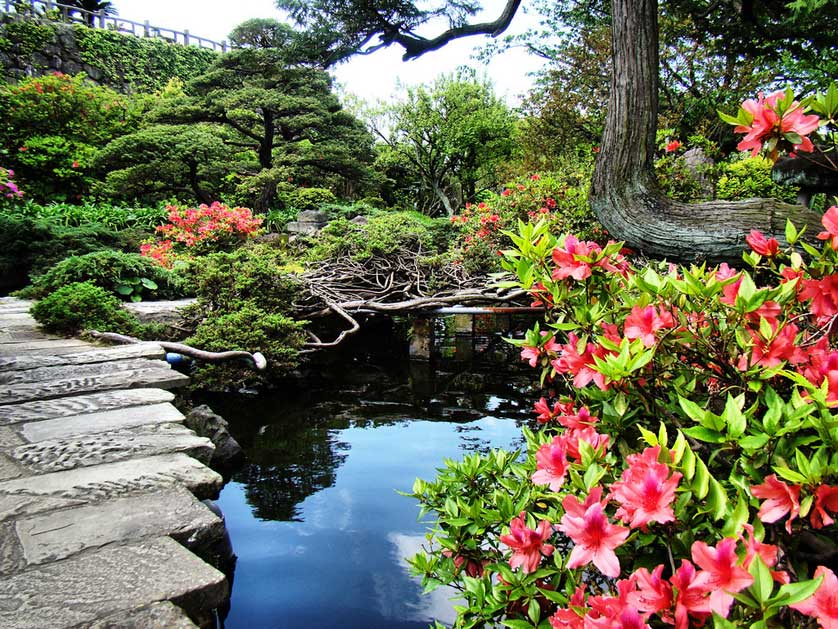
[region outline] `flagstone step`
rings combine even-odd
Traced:
[[[138,358],[161,359],[165,358],[165,351],[158,345],[154,343],[140,343],[136,344],[101,348],[85,351],[53,356],[45,355],[24,355],[0,357],[0,372],[18,370],[23,370],[64,365],[76,365]]]

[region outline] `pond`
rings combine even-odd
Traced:
[[[225,487],[218,502],[225,516],[237,561],[226,628],[313,627],[387,629],[426,628],[432,620],[453,621],[453,591],[441,590],[423,596],[418,580],[411,577],[405,559],[421,548],[429,522],[419,522],[417,501],[397,493],[410,491],[416,477],[433,479],[444,458],[461,459],[465,453],[501,447],[513,449],[523,446],[521,427],[531,421],[532,393],[526,390],[531,374],[513,376],[497,368],[481,373],[432,373],[430,381],[399,365],[376,369],[352,363],[305,391],[281,391],[270,395],[226,397],[209,402],[218,412],[231,420],[231,431],[246,450],[248,462]],[[428,370],[428,363],[419,363],[418,370]]]

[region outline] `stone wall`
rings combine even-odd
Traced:
[[[14,82],[24,77],[59,72],[73,75],[84,73],[95,83],[111,87],[121,92],[151,91],[162,88],[172,78],[177,77],[185,81],[206,70],[218,53],[207,49],[176,44],[157,39],[135,37],[104,29],[96,29],[77,24],[67,24],[36,19],[17,19],[7,14],[0,14],[0,65],[5,82]]]

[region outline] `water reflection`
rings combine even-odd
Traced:
[[[434,373],[431,385],[417,379],[415,368],[406,373],[351,369],[306,390],[248,399],[226,397],[209,403],[231,422],[231,430],[247,452],[248,463],[223,490],[220,500],[238,561],[226,629],[311,627],[383,629],[425,629],[432,620],[453,621],[453,591],[441,589],[425,596],[403,559],[418,552],[430,523],[417,521],[418,505],[396,492],[410,492],[416,477],[432,479],[444,458],[461,459],[464,453],[522,446],[521,426],[533,420],[521,394],[529,374],[517,380],[508,373]]]

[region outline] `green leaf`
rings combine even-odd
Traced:
[[[156,290],[158,289],[158,285],[152,280],[148,278],[141,278],[141,285],[150,290]]]
[[[682,430],[685,434],[694,439],[709,443],[723,443],[727,440],[725,436],[717,432],[704,427],[705,426],[696,426]]]
[[[529,622],[524,620],[519,620],[511,619],[509,620],[503,620],[502,623],[503,626],[508,627],[512,629],[532,629],[533,624]]]
[[[750,451],[758,450],[764,447],[770,439],[768,435],[764,434],[760,434],[758,435],[750,435],[739,439],[738,444],[743,450]]]
[[[822,576],[814,579],[782,585],[776,595],[767,602],[768,606],[775,607],[792,605],[804,601],[813,595],[821,585],[823,578]]]
[[[713,615],[713,625],[714,629],[737,629],[736,625],[714,612]]]
[[[124,284],[120,284],[115,289],[118,294],[126,296],[132,294],[134,290],[132,286]]]
[[[757,552],[753,559],[749,571],[754,580],[753,584],[750,588],[750,592],[758,603],[762,604],[770,598],[773,590],[773,580],[769,569]]]
[[[727,511],[728,499],[726,493],[719,482],[710,476],[709,483],[708,506],[712,509],[712,514],[715,520],[720,520],[727,516]]]

